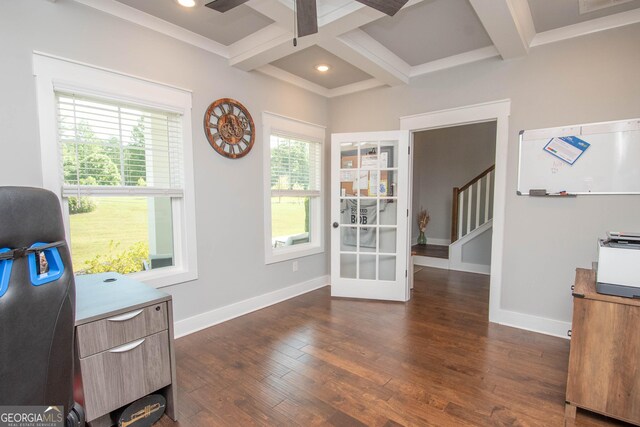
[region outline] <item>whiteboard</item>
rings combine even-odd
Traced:
[[[619,121],[524,131],[520,132],[518,182],[518,195],[528,195],[531,189],[544,189],[550,195],[565,191],[570,194],[640,194],[640,119]],[[590,145],[572,165],[544,150],[552,138],[577,137]]]

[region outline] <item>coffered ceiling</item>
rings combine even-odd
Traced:
[[[157,17],[227,46],[272,24],[274,21],[247,6],[243,5],[233,9],[224,14],[218,13],[205,7],[188,8],[179,6],[174,0],[118,0],[124,4]]]
[[[410,65],[414,66],[492,45],[491,39],[468,0],[424,0],[423,2],[401,11],[394,17],[385,17],[361,27],[365,32]]]
[[[297,47],[293,45],[294,0],[252,0],[223,14],[203,6],[208,0],[198,0],[195,8],[184,8],[175,0],[74,0],[153,29],[225,57],[231,66],[247,71],[261,72],[328,97],[338,96],[379,86],[408,84],[411,78],[468,63],[492,58],[511,59],[527,55],[531,48],[621,26],[640,22],[640,0],[409,0],[403,10],[391,17],[352,0],[317,0],[319,33],[298,39]],[[314,67],[324,62],[332,68],[322,75]],[[581,8],[594,8],[591,12],[581,14]]]

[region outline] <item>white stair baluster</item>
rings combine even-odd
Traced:
[[[478,180],[476,184],[477,189],[476,206],[476,222],[474,230],[480,226],[480,206],[481,186],[481,180]]]
[[[463,192],[459,192],[458,196],[459,200],[458,205],[458,239],[462,237],[463,226],[464,204],[464,194]]]
[[[490,186],[491,180],[491,176],[492,172],[489,172],[486,176],[486,190],[485,207],[485,211],[484,222],[486,223],[489,219],[489,210],[490,198],[491,184]]]
[[[473,186],[468,187],[468,194],[469,194],[468,198],[467,213],[467,232],[466,234],[470,233],[471,229],[471,219],[472,211],[473,191]]]

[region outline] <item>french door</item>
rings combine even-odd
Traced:
[[[409,131],[390,131],[384,132],[345,133],[332,135],[331,184],[331,296],[402,301],[407,301],[410,297],[408,282],[408,255],[410,251],[407,238],[409,167]]]

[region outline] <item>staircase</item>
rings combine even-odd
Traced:
[[[434,246],[420,249],[414,247],[414,264],[419,265],[486,274],[490,274],[492,225],[494,192],[495,165],[487,169],[464,185],[453,189],[451,232],[451,243],[448,247],[448,257],[433,254],[437,252],[443,253],[445,247]]]
[[[465,236],[492,220],[493,214],[492,210],[494,194],[495,164],[489,168],[460,188],[456,187],[453,190],[452,206],[451,239],[452,243]]]

